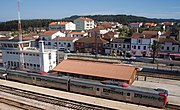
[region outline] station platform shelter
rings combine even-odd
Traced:
[[[136,78],[137,68],[134,66],[127,65],[115,64],[100,62],[87,61],[79,60],[73,60],[68,59],[64,60],[56,66],[53,70],[58,73],[59,76],[66,76],[74,78],[80,78],[93,80],[104,81],[111,81],[120,82],[124,82],[130,85],[134,82],[135,78]]]

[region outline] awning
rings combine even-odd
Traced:
[[[179,54],[177,53],[178,54],[173,53],[175,54],[170,54],[170,56],[173,56],[180,57],[180,52]]]

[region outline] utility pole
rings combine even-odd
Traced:
[[[95,30],[95,58],[97,58],[98,50],[97,46],[98,48],[97,44],[98,46],[97,42],[98,44],[97,39],[97,32]]]

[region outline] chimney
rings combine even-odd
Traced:
[[[39,42],[39,46],[40,52],[44,53],[44,41],[40,40]]]

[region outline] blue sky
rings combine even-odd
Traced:
[[[24,19],[60,19],[66,17],[68,17],[74,15],[86,15],[105,14],[123,14],[141,16],[152,18],[171,18],[180,19],[180,0],[21,0],[21,18]],[[18,19],[17,14],[17,0],[0,0],[0,21],[5,21]]]

